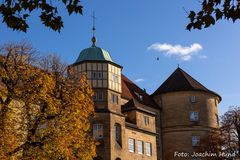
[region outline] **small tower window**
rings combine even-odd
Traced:
[[[198,112],[194,111],[193,111],[191,112],[190,113],[190,121],[195,122],[196,122],[200,119],[199,118]]]
[[[102,79],[103,77],[103,73],[100,71],[92,71],[92,79]]]
[[[98,72],[94,71],[92,73],[92,79],[97,79],[97,73]]]
[[[200,144],[200,136],[192,136],[192,145],[193,147],[201,145]]]
[[[102,72],[98,72],[98,79],[102,79],[103,77],[103,73]]]
[[[118,75],[117,74],[113,74],[113,82],[119,83],[118,82]]]
[[[191,97],[190,95],[190,101],[191,103],[195,103],[196,101],[196,96],[192,95]]]
[[[112,103],[114,104],[118,104],[118,96],[116,94],[112,94]]]

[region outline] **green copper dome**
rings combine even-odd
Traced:
[[[83,61],[89,60],[98,61],[108,61],[113,62],[113,61],[109,53],[105,50],[99,47],[96,47],[94,44],[93,46],[85,49],[81,51],[79,56],[75,63],[77,63]]]

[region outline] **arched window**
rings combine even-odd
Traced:
[[[116,123],[115,126],[115,138],[116,142],[120,145],[122,145],[122,141],[121,143],[122,138],[120,137],[122,137],[121,132],[121,125],[118,123]]]
[[[116,157],[116,160],[120,160],[122,159],[118,157],[117,159]]]

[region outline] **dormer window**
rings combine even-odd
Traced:
[[[134,92],[134,93],[138,98],[140,101],[143,101],[143,96],[135,91]]]

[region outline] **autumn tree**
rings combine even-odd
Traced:
[[[233,160],[237,158],[240,158],[240,109],[239,105],[234,107],[230,107],[229,111],[226,112],[221,118],[220,128],[215,130],[201,140],[201,146],[199,147],[199,151],[203,152],[207,151],[209,152],[216,153],[218,156],[213,157],[209,157],[209,160],[215,159],[216,160],[227,160],[225,159]],[[219,154],[225,153],[224,154],[223,156],[219,156]]]
[[[1,48],[0,67],[0,83],[1,88],[0,93],[0,159],[11,159],[15,158],[24,159],[90,159],[95,156],[95,143],[90,134],[90,121],[94,114],[93,103],[91,99],[92,91],[84,76],[74,77],[69,78],[67,71],[67,66],[62,64],[58,57],[52,56],[38,60],[32,56],[36,53],[31,46],[24,44],[8,44]]]
[[[223,146],[222,146],[225,152],[232,153],[236,153],[236,157],[237,155],[240,159],[240,107],[238,106],[234,106],[236,107],[231,107],[229,111],[228,111],[222,116],[222,120],[221,125],[222,123],[221,130],[223,142]]]
[[[224,19],[230,20],[234,22],[240,19],[240,1],[238,0],[202,0],[200,1],[201,5],[201,9],[198,11],[190,11],[188,17],[190,22],[189,23],[186,28],[189,30],[194,29],[202,29],[203,27],[206,28],[210,26],[215,24],[217,20],[218,21]]]
[[[60,32],[60,31],[64,24],[61,16],[58,11],[58,8],[62,6],[66,8],[66,9],[70,16],[72,13],[81,14],[82,14],[82,10],[83,6],[80,4],[80,0],[27,0],[3,0],[0,4],[0,14],[2,15],[3,19],[3,23],[5,23],[10,29],[26,32],[29,27],[29,26],[27,21],[29,16],[35,11],[35,12],[39,13],[39,17],[42,23],[47,27],[52,29],[52,30]]]

